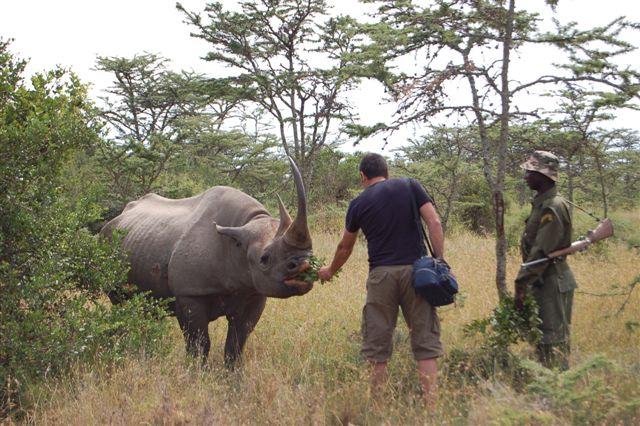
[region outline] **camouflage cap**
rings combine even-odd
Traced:
[[[525,170],[536,171],[548,177],[554,181],[557,181],[558,177],[559,161],[555,155],[547,151],[534,151],[529,157],[526,162],[520,165],[521,168]]]

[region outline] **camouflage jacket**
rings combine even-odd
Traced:
[[[544,193],[536,195],[532,203],[532,211],[526,221],[525,229],[520,241],[520,245],[523,262],[528,262],[545,257],[553,251],[570,246],[572,241],[572,233],[571,218],[567,202],[561,197],[557,195],[557,189],[553,187]],[[516,279],[516,287],[534,285],[544,285],[557,283],[559,290],[563,292],[576,288],[576,282],[563,257],[552,262],[548,262],[528,268],[521,268]]]

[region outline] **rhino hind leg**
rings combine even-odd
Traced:
[[[187,353],[192,356],[201,358],[204,363],[210,350],[210,340],[208,332],[209,314],[209,305],[206,298],[198,297],[176,297],[175,309],[177,318],[185,339]]]
[[[228,325],[228,329],[224,354],[225,364],[228,368],[233,369],[239,364],[244,346],[249,335],[255,327],[264,309],[266,302],[266,297],[261,296],[257,296],[247,301],[247,302],[240,311],[227,315]]]

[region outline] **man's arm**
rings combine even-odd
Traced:
[[[525,261],[528,262],[545,257],[551,252],[562,247],[559,247],[564,231],[564,226],[561,221],[553,211],[549,209],[545,209],[542,214],[534,243]],[[551,263],[547,262],[532,267],[520,269],[515,280],[515,294],[516,306],[521,307],[526,295],[527,286],[538,280]]]
[[[330,265],[320,268],[318,275],[322,281],[326,281],[330,280],[349,258],[351,254],[357,238],[357,232],[350,232],[345,229],[341,240],[338,244],[334,257]]]
[[[437,258],[444,258],[444,237],[440,219],[432,203],[428,202],[420,207],[420,213],[427,226],[429,238],[431,242],[434,253],[431,254]]]

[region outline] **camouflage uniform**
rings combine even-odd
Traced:
[[[569,342],[573,295],[577,283],[564,257],[528,268],[521,268],[516,279],[516,290],[530,292],[538,304],[541,321],[542,339],[537,349],[538,355],[542,364],[548,367],[568,368]],[[570,246],[572,241],[572,230],[571,219],[567,202],[557,195],[557,190],[555,186],[545,192],[537,194],[533,200],[531,213],[527,220],[520,244],[523,262],[528,262],[545,257],[553,251]],[[553,154],[543,151],[535,151],[526,163],[521,165],[522,169],[540,172],[555,181],[557,180],[558,160]]]

